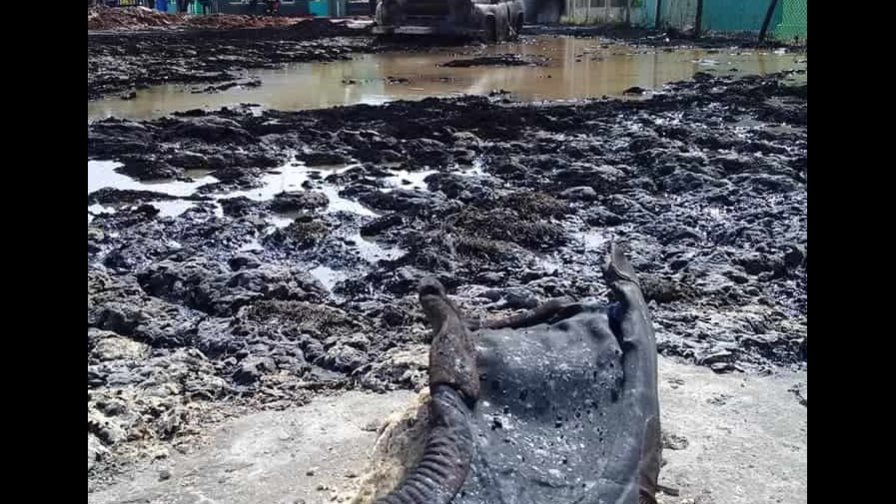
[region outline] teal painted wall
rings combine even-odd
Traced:
[[[769,4],[769,0],[704,0],[704,5],[702,26],[704,30],[724,32],[757,32],[761,29]],[[779,0],[778,4],[770,24],[771,29],[780,24],[783,0]]]
[[[644,27],[652,28],[655,24],[657,0],[641,0],[638,8],[642,9],[643,12],[640,25]],[[632,4],[634,10],[636,2],[633,0]]]
[[[661,25],[682,30],[691,29],[694,25],[696,14],[697,0],[663,0],[661,8]]]

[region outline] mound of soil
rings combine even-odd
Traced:
[[[98,6],[88,9],[88,30],[138,30],[172,28],[210,28],[217,29],[256,28],[293,25],[297,23],[296,18],[266,16],[255,16],[218,14],[202,16],[194,16],[181,13],[173,14],[166,13],[140,6],[115,8],[104,6]]]
[[[524,58],[519,55],[513,54],[504,54],[495,56],[484,56],[467,59],[461,59],[453,60],[443,64],[444,67],[458,67],[462,68],[478,66],[542,66],[546,65],[543,61]]]
[[[186,15],[180,14],[169,14],[143,7],[121,8],[113,8],[102,5],[88,9],[88,30],[140,29],[166,27],[185,23]]]
[[[732,33],[710,32],[697,36],[691,31],[682,31],[674,29],[659,30],[639,27],[629,27],[622,25],[592,26],[558,25],[535,25],[525,27],[524,34],[531,35],[548,35],[590,38],[598,38],[622,42],[637,46],[660,47],[696,47],[710,49],[719,49],[736,47],[743,48],[770,48],[791,47],[795,49],[806,50],[805,42],[799,43],[769,39],[763,42],[759,42],[757,33]]]

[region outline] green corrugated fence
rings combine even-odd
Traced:
[[[790,41],[796,39],[805,42],[807,38],[807,4],[808,0],[779,0],[781,13],[780,23],[776,25],[772,34],[776,38],[780,40]]]

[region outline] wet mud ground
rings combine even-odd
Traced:
[[[248,77],[224,84],[168,84],[137,91],[125,100],[115,95],[88,102],[88,120],[116,117],[134,119],[151,119],[194,108],[213,110],[249,103],[262,108],[281,110],[299,110],[359,104],[379,104],[400,99],[417,100],[429,97],[500,94],[520,101],[575,100],[611,96],[644,97],[661,90],[666,83],[691,78],[695,72],[735,76],[790,72],[786,80],[796,83],[806,80],[806,55],[785,49],[767,50],[638,47],[600,39],[577,37],[525,36],[519,42],[490,45],[426,47],[403,50],[382,50],[361,54],[353,53],[349,59],[327,62],[288,63],[276,68],[248,70]]]
[[[723,373],[773,374],[785,369],[805,370],[807,363],[807,85],[785,84],[786,74],[742,78],[701,73],[643,101],[602,100],[565,104],[526,104],[495,96],[409,101],[294,112],[242,107],[213,111],[192,110],[153,120],[105,119],[88,124],[88,486],[96,490],[131,462],[170,457],[173,451],[189,451],[208,425],[245,411],[283,409],[346,390],[418,389],[426,383],[427,329],[414,290],[423,275],[436,274],[471,317],[492,317],[527,308],[553,296],[605,296],[600,266],[609,239],[627,244],[651,305],[661,354]],[[280,48],[202,56],[209,83],[227,80],[216,74],[269,64],[270,58],[340,57],[364,45],[362,36],[324,40],[297,34],[293,42],[229,38]],[[144,55],[117,59],[100,35],[89,39],[89,96],[151,84],[158,75]],[[196,82],[196,63],[170,65],[168,79]],[[167,35],[130,38],[153,47]]]
[[[251,28],[230,28],[226,22],[217,28],[175,29],[147,27],[141,30],[94,30],[88,32],[88,101],[113,96],[129,99],[138,91],[162,84],[191,84],[196,91],[212,93],[237,87],[253,87],[259,84],[252,71],[281,68],[286,65],[302,62],[327,62],[348,60],[362,53],[419,51],[427,45],[437,51],[445,50],[443,39],[421,45],[417,40],[379,40],[370,35],[369,25],[361,22],[333,22],[323,19],[297,21],[294,25]],[[714,37],[692,38],[680,33],[665,31],[526,26],[523,43],[533,43],[533,36],[552,37],[572,37],[606,44],[614,42],[643,49],[671,50],[686,47],[713,51],[760,48],[766,50],[784,47],[776,43],[759,44],[750,38]],[[542,65],[544,60],[520,58],[514,55],[488,54],[478,60],[465,58],[447,64],[457,66],[469,66],[475,63],[492,66]],[[460,56],[481,52],[483,45],[449,41]],[[581,54],[576,58],[589,58],[588,54]],[[797,48],[804,54],[806,48]]]
[[[253,85],[247,69],[275,68],[286,63],[348,59],[350,53],[369,51],[371,38],[362,35],[368,30],[326,20],[308,20],[291,26],[245,29],[147,30],[132,32],[110,31],[88,32],[88,99],[117,94],[126,97],[136,90],[167,83],[205,84],[209,92],[237,85]]]

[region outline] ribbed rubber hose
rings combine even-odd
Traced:
[[[431,390],[429,435],[421,459],[396,490],[384,497],[377,500],[375,504],[448,504],[462,487],[470,468],[473,450],[473,438],[470,426],[470,411],[459,393],[453,387],[446,385],[434,385]]]

